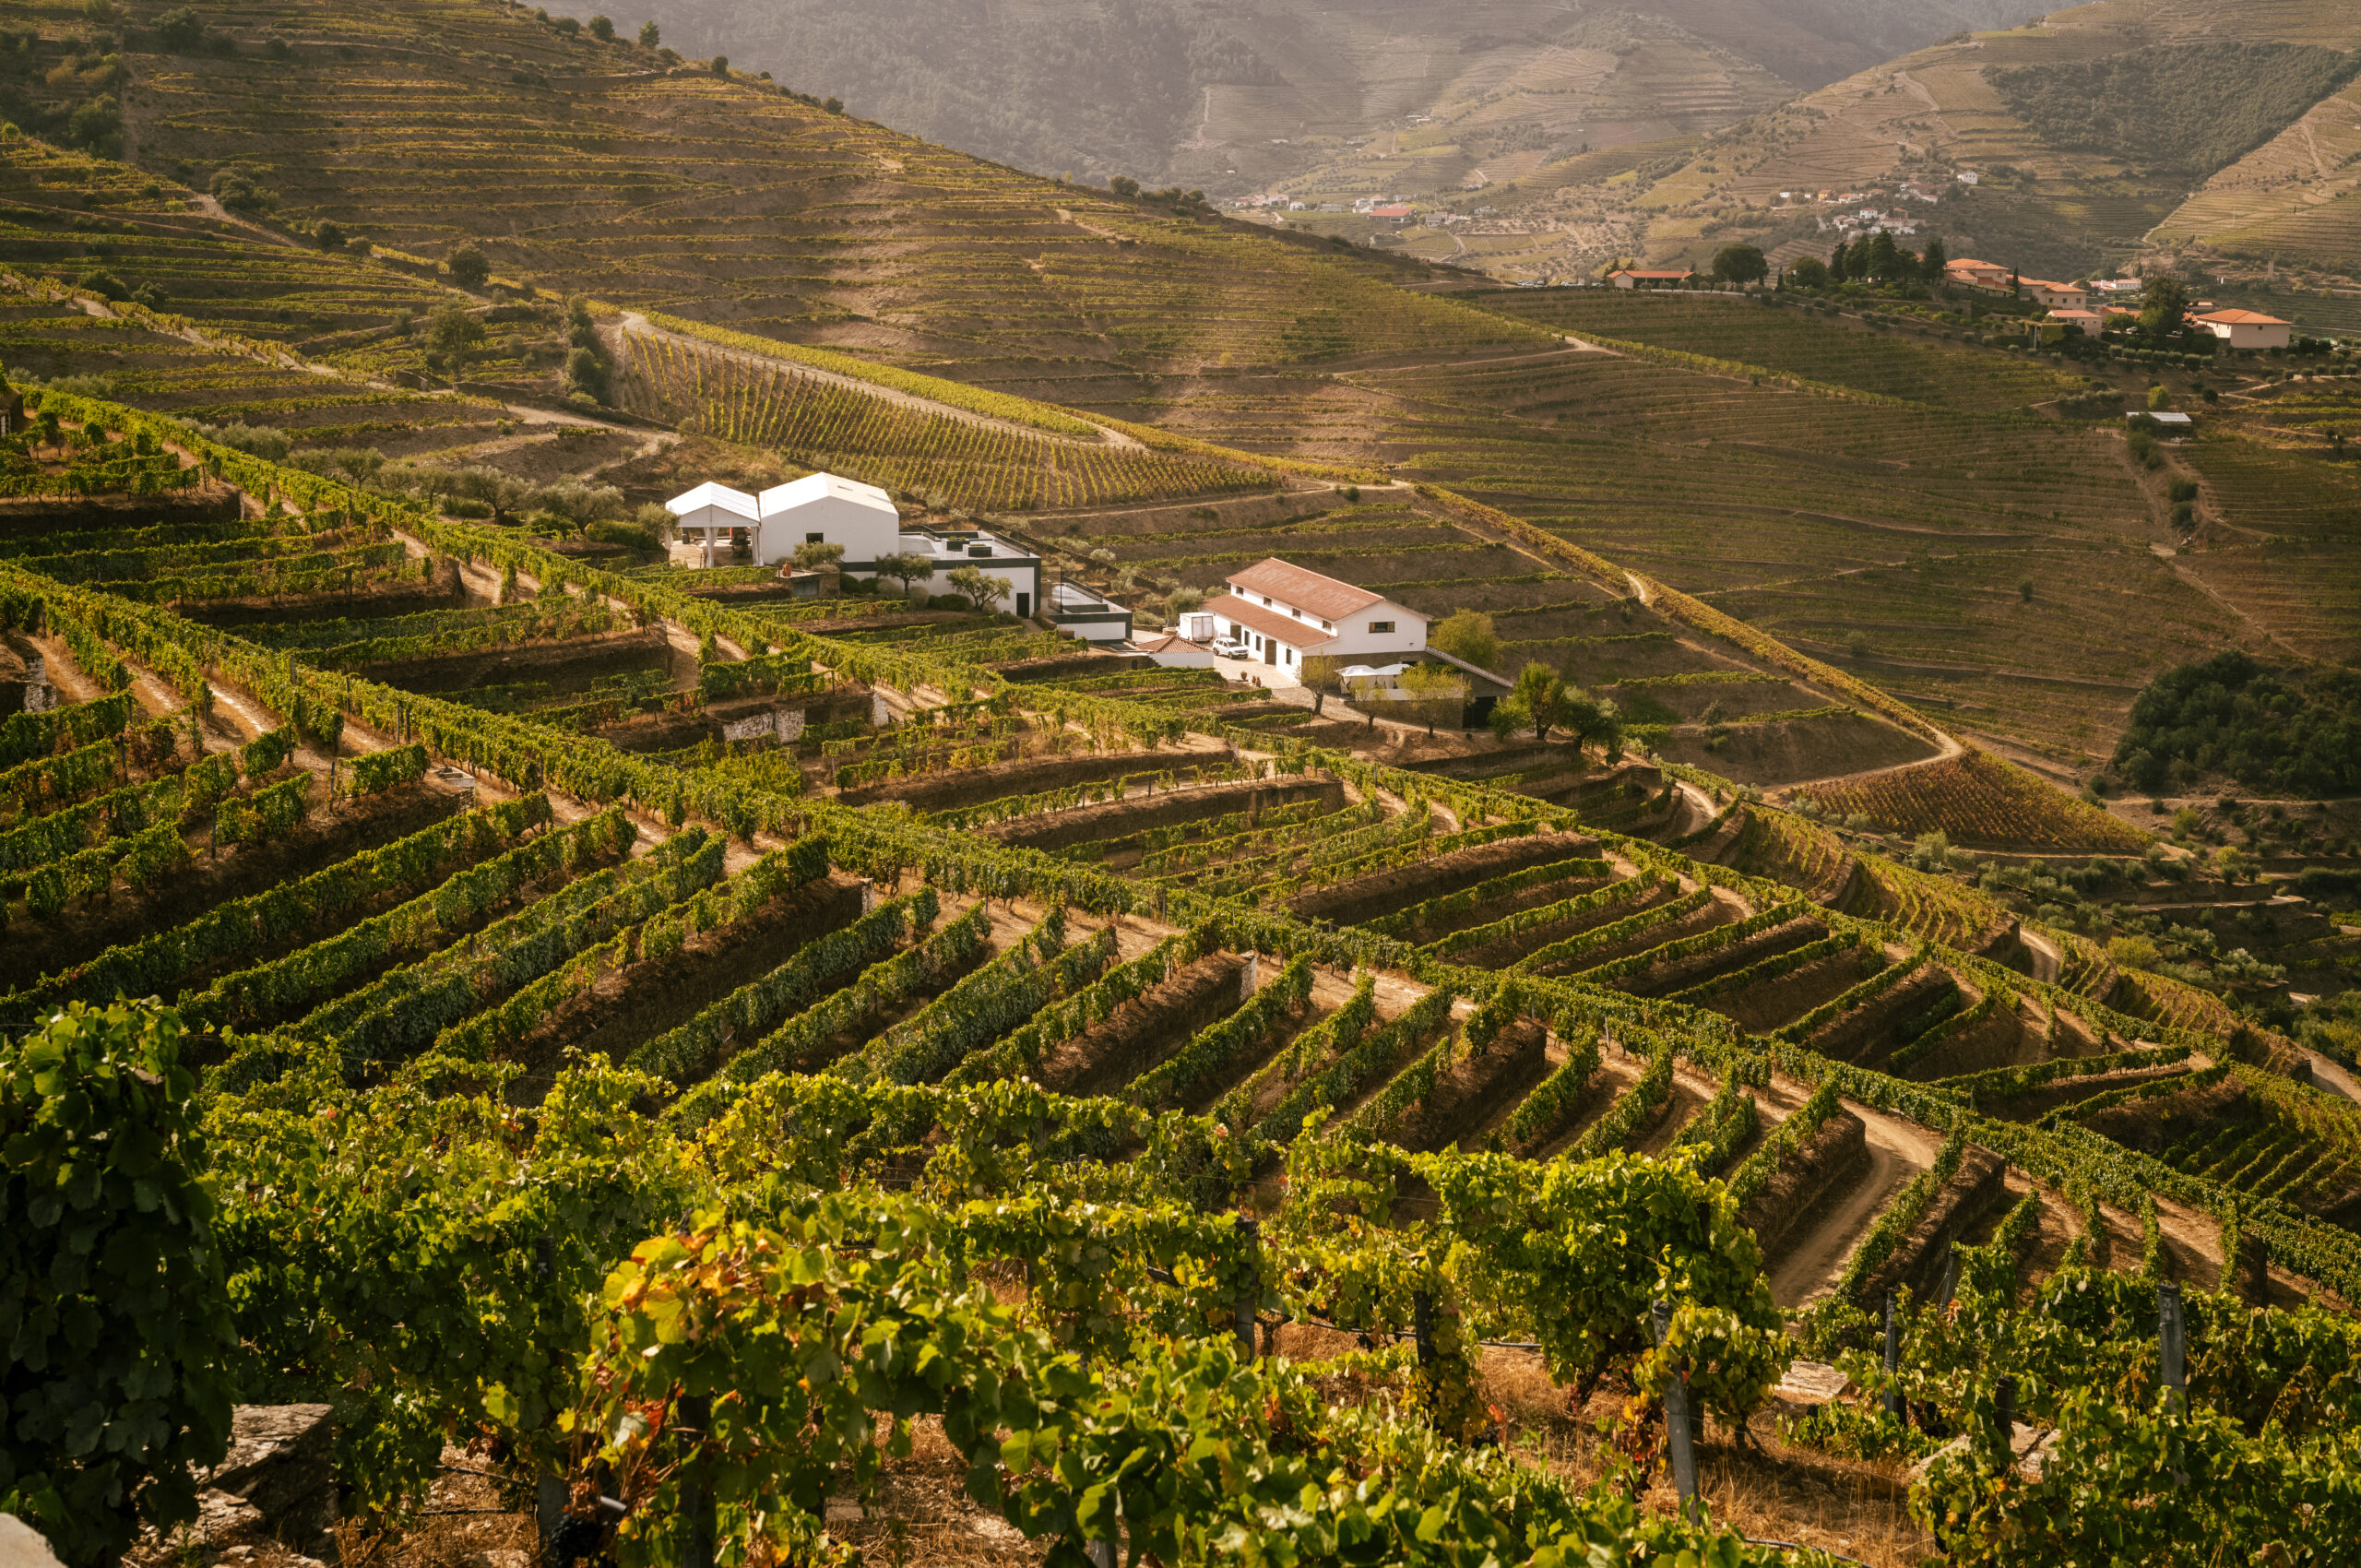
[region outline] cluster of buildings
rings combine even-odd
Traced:
[[[1965,257],[1946,264],[1945,280],[1954,285],[1997,294],[2014,294],[2044,306],[2047,322],[2094,337],[2101,337],[2110,325],[2127,325],[2141,313],[2137,302],[2145,290],[2139,279],[2101,279],[2087,284],[2023,278],[1998,264]],[[2285,349],[2290,343],[2293,323],[2248,309],[2215,309],[2211,302],[2200,301],[2187,315],[2188,323],[2236,350]]]
[[[1919,229],[1916,220],[1905,211],[1898,208],[1889,212],[1865,207],[1853,211],[1840,213],[1832,219],[1824,218],[1820,220],[1820,228],[1824,232],[1832,229],[1849,238],[1864,236],[1880,232],[1900,236],[1915,236]]]
[[[1026,619],[1038,618],[1085,640],[1102,645],[1131,645],[1133,612],[1080,583],[1046,580],[1041,558],[984,529],[906,524],[888,492],[830,473],[815,473],[754,494],[708,481],[667,502],[682,547],[703,566],[733,562],[742,553],[760,564],[791,568],[801,545],[829,545],[843,551],[833,569],[843,577],[896,576],[923,561],[929,571],[913,575],[915,589],[970,564],[1007,586],[990,607]],[[1223,593],[1180,618],[1180,626],[1139,648],[1165,664],[1211,665],[1223,659],[1267,668],[1276,684],[1298,684],[1308,658],[1385,662],[1456,661],[1426,648],[1428,616],[1381,595],[1272,557],[1229,576]]]
[[[1891,192],[1883,186],[1852,191],[1819,190],[1791,190],[1779,192],[1780,201],[1847,208],[1818,219],[1821,232],[1836,231],[1849,238],[1882,232],[1901,236],[1916,235],[1919,226],[1918,219],[1901,205],[1888,208],[1864,203],[1880,202],[1891,195],[1897,203],[1916,202],[1931,205],[1940,199],[1937,192],[1916,181],[1904,181]]]

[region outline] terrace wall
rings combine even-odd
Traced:
[[[1887,1260],[1863,1278],[1859,1300],[1871,1303],[1880,1301],[1886,1289],[1907,1286],[1922,1300],[1938,1287],[1952,1246],[2006,1196],[2006,1164],[1999,1156],[1973,1145],[1964,1150],[1957,1172],[1935,1197],[1915,1229],[1898,1243]]]
[[[1218,752],[1097,754],[1078,756],[1018,759],[954,774],[924,775],[886,780],[843,791],[840,800],[854,806],[897,801],[919,810],[941,810],[980,803],[1008,796],[1036,793],[1076,784],[1101,782],[1133,774],[1151,774],[1169,769],[1180,778],[1193,778],[1198,766],[1229,762],[1235,754],[1227,747]]]
[[[1299,893],[1289,903],[1290,910],[1300,917],[1350,923],[1469,888],[1492,878],[1531,867],[1596,852],[1596,841],[1582,836],[1542,832],[1449,852],[1423,863],[1377,873]]]
[[[1851,1111],[1839,1108],[1773,1176],[1740,1215],[1740,1221],[1753,1230],[1766,1256],[1775,1254],[1781,1242],[1833,1193],[1843,1190],[1869,1161],[1865,1123]]]
[[[99,496],[75,500],[49,499],[0,500],[0,539],[36,538],[50,534],[92,531],[129,531],[170,525],[231,522],[243,516],[241,493],[225,486],[209,485],[196,490],[148,496]]]
[[[1051,850],[1225,814],[1240,809],[1255,813],[1313,800],[1321,801],[1324,813],[1341,809],[1345,803],[1343,785],[1333,778],[1299,781],[1240,781],[1161,793],[1142,799],[1103,802],[994,824],[984,831],[1003,843],[1017,847]]]

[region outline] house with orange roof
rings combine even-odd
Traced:
[[[1206,602],[1197,615],[1211,615],[1218,640],[1244,646],[1246,656],[1299,679],[1306,657],[1357,659],[1425,652],[1428,617],[1381,595],[1271,557],[1230,576],[1226,581],[1228,592]]]
[[[1637,269],[1624,268],[1610,272],[1606,280],[1619,289],[1676,287],[1691,279],[1694,274],[1689,269]]]
[[[2099,313],[2088,310],[2069,308],[2048,310],[2047,319],[2070,328],[2082,331],[2086,335],[2095,337],[2101,334],[2104,319]]]
[[[1975,288],[2005,292],[2009,286],[2010,269],[1999,265],[1971,258],[1951,260],[1946,264],[1944,276],[1947,282]]]
[[[2188,319],[2192,326],[2211,333],[2231,348],[2242,350],[2286,349],[2290,342],[2293,323],[2268,315],[2243,309],[2227,309],[2190,315]]]
[[[2079,284],[2035,279],[2021,279],[2021,289],[2025,297],[2049,310],[2070,309],[2084,310],[2089,303],[2089,291]]]

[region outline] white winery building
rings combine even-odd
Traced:
[[[732,550],[738,536],[742,532],[751,543],[760,528],[760,507],[754,495],[708,481],[665,504],[675,518],[678,537],[683,543],[702,549],[709,545],[717,554]]]
[[[753,495],[710,481],[668,502],[682,542],[700,547],[710,542],[717,552],[734,549],[742,540],[758,564],[778,564],[791,560],[798,546],[809,542],[841,545],[846,561],[872,560],[901,549],[899,511],[884,490],[831,474],[816,473]]]
[[[755,552],[758,563],[769,564],[790,560],[797,546],[808,542],[841,545],[845,562],[872,561],[900,549],[901,516],[887,491],[822,471],[765,491],[757,497],[763,524]]]
[[[758,564],[777,565],[791,562],[797,549],[807,542],[839,546],[843,552],[836,570],[845,576],[876,576],[880,561],[894,555],[923,555],[933,570],[910,583],[912,592],[953,593],[946,574],[970,564],[1010,586],[990,607],[1028,619],[1049,608],[1044,599],[1041,561],[1029,552],[982,530],[906,527],[891,496],[882,489],[829,473],[814,473],[753,495],[709,481],[668,502],[682,542],[699,551],[709,543],[715,563],[742,544]],[[1122,634],[1128,634],[1128,612],[1108,605],[1123,618]]]

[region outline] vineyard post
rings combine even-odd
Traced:
[[[540,1552],[539,1562],[546,1568],[555,1568],[561,1561],[557,1538],[565,1523],[569,1489],[562,1467],[552,1464],[541,1469],[535,1479],[535,1515]],[[545,1232],[536,1238],[533,1272],[540,1280],[546,1281],[555,1275],[555,1238]]]
[[[1896,1299],[1892,1290],[1888,1289],[1884,1303],[1884,1328],[1882,1362],[1888,1384],[1884,1396],[1884,1404],[1888,1414],[1899,1420],[1904,1418],[1903,1397],[1896,1380],[1899,1367],[1899,1331]]]
[[[1665,1407],[1671,1467],[1683,1517],[1694,1524],[1696,1515],[1697,1481],[1685,1368],[1677,1365],[1667,1371],[1662,1391]],[[1658,1300],[1653,1303],[1652,1312],[1655,1338],[1660,1347],[1669,1335],[1672,1310],[1668,1301]]]
[[[2158,1286],[2161,1376],[2176,1414],[2185,1415],[2187,1407],[2185,1379],[2185,1326],[2181,1288],[2177,1282],[2165,1282]],[[2181,1463],[2180,1443],[2177,1434],[2172,1444],[2171,1473],[2177,1485],[2186,1485],[2186,1478]]]
[[[1256,1358],[1256,1312],[1259,1304],[1261,1263],[1259,1250],[1259,1222],[1251,1217],[1241,1215],[1238,1221],[1238,1230],[1246,1259],[1252,1271],[1252,1277],[1240,1285],[1234,1304],[1234,1327],[1240,1360],[1251,1364]]]
[[[1413,1294],[1413,1332],[1419,1371],[1419,1387],[1430,1411],[1435,1404],[1436,1382],[1433,1370],[1436,1358],[1432,1322],[1434,1300],[1430,1291],[1420,1290]]]
[[[1956,1240],[1947,1243],[1944,1265],[1934,1303],[1938,1310],[1949,1304],[1954,1296],[1958,1283],[1960,1269]]]
[[[712,1568],[717,1529],[715,1502],[691,1449],[682,1455],[690,1466],[682,1489],[682,1515],[686,1526],[679,1568]],[[683,1396],[678,1403],[678,1420],[685,1446],[704,1441],[710,1420],[710,1405],[706,1397]]]
[[[2014,1467],[2013,1433],[2017,1388],[2014,1376],[2003,1376],[1997,1380],[1994,1396],[1994,1423],[1997,1433],[1997,1453],[1999,1473],[2006,1474]]]

